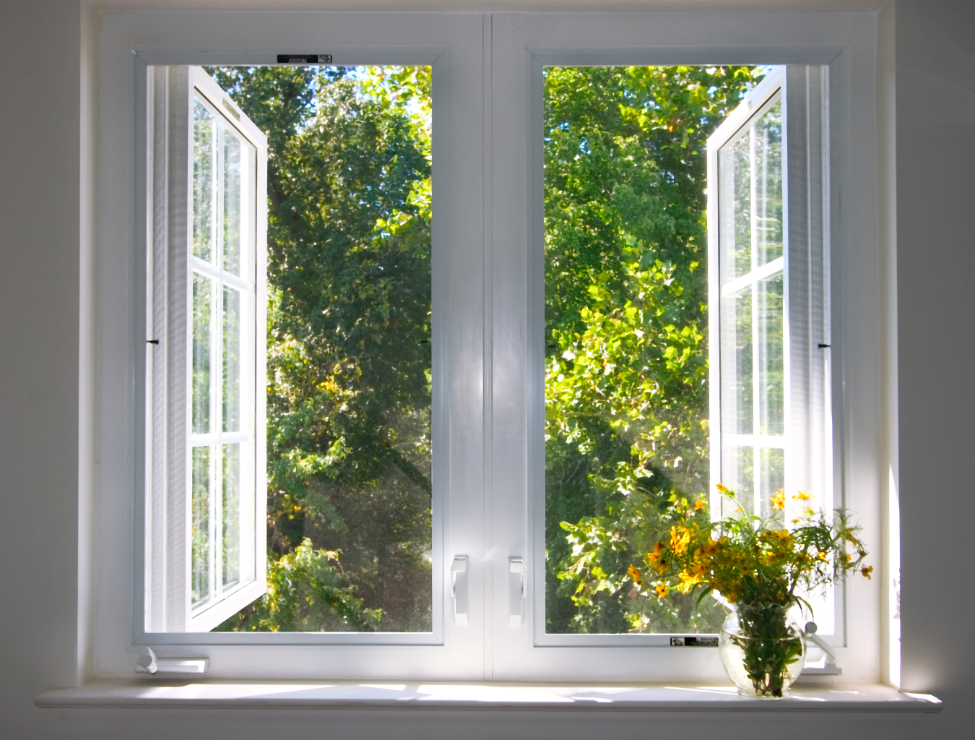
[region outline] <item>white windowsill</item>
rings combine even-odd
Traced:
[[[303,708],[358,709],[373,708],[424,709],[550,709],[592,711],[678,711],[747,712],[780,711],[935,713],[943,708],[940,700],[930,695],[905,693],[882,684],[809,684],[792,688],[792,698],[779,701],[759,701],[738,696],[732,686],[706,686],[687,684],[607,684],[579,685],[539,683],[396,683],[392,682],[358,683],[231,682],[227,681],[191,682],[184,680],[100,680],[72,689],[57,689],[44,692],[35,699],[36,706],[46,708],[96,707],[107,708],[171,707],[182,708]]]

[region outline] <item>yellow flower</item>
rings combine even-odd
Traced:
[[[797,500],[804,501],[808,501],[812,498],[809,492],[799,491],[798,493],[792,496],[792,499]]]
[[[654,565],[661,557],[664,547],[662,543],[658,541],[653,552],[648,552],[646,555],[647,560],[650,565]]]
[[[771,499],[772,503],[775,510],[783,510],[785,506],[785,496],[783,491],[778,491]]]
[[[685,552],[690,541],[691,533],[689,529],[682,525],[672,527],[670,532],[671,536],[670,544],[670,548],[673,553],[677,555],[681,555]]]
[[[705,545],[701,548],[702,557],[709,558],[716,554],[718,550],[719,543],[716,541],[710,538]]]
[[[873,566],[862,567],[860,571],[862,575],[867,579],[871,579],[870,575],[873,570]]]
[[[827,555],[825,552],[821,552],[819,551],[816,556],[817,560],[821,561],[826,564],[829,563],[827,559]]]
[[[654,590],[656,594],[659,598],[665,597],[668,593],[668,589],[666,585],[660,583],[655,586]]]
[[[700,500],[696,500],[694,504],[694,511],[699,511],[707,507],[707,502]]]
[[[702,563],[695,563],[691,568],[692,575],[701,580],[701,577],[706,573],[707,569],[706,565]]]
[[[628,574],[634,583],[639,587],[643,584],[640,577],[640,573],[637,568],[633,565],[629,565],[628,570]]]
[[[717,490],[724,495],[728,495],[732,493],[726,486],[721,483],[717,483],[716,486]]]

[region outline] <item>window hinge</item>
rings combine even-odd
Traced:
[[[140,650],[140,655],[136,663],[135,669],[136,673],[167,676],[172,675],[203,675],[209,670],[209,658],[159,658],[149,646],[142,646]]]

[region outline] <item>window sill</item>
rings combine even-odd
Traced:
[[[903,692],[881,684],[808,684],[793,688],[791,698],[776,702],[758,701],[738,696],[732,687],[685,684],[576,685],[531,683],[336,683],[212,682],[108,680],[92,682],[77,688],[48,690],[34,700],[40,708],[159,708],[166,707],[205,709],[238,708],[286,709],[291,708],[356,709],[382,708],[415,709],[498,709],[606,711],[784,712],[789,711],[897,713],[937,713],[943,708],[940,700],[930,695]]]

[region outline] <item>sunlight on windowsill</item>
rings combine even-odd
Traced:
[[[734,687],[683,684],[578,685],[537,683],[337,683],[213,682],[100,680],[78,688],[50,690],[35,698],[38,707],[192,707],[209,708],[230,707],[269,708],[300,707],[359,708],[429,707],[460,709],[477,707],[518,708],[544,708],[560,705],[562,709],[672,711],[723,711],[727,712],[796,710],[933,713],[941,710],[941,701],[929,694],[905,693],[882,684],[808,684],[792,688],[791,697],[778,702],[759,701],[737,695]]]

